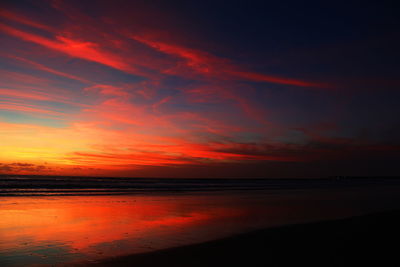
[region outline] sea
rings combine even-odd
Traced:
[[[88,264],[98,262],[106,258],[146,252],[208,241],[270,227],[342,218],[389,210],[400,209],[400,179],[392,177],[333,177],[321,179],[179,179],[155,178],[77,177],[2,175],[0,179],[0,266],[69,266],[75,264]]]

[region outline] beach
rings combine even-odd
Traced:
[[[396,242],[392,246],[391,241],[399,237],[398,232],[400,201],[400,184],[398,179],[294,180],[231,180],[169,179],[124,179],[72,177],[19,177],[3,177],[0,183],[0,266],[14,267],[27,266],[77,266],[88,265],[121,266],[307,266],[342,266],[348,263],[357,266],[356,262],[382,262],[386,260],[394,261]]]
[[[295,225],[266,229],[209,242],[140,254],[120,257],[110,258],[94,264],[92,266],[140,266],[144,267],[169,266],[300,266],[400,266],[399,243],[400,237],[400,211],[396,210],[342,219]]]
[[[0,267],[130,266],[135,267],[250,267],[265,266],[310,267],[349,266],[400,267],[400,81],[400,15],[393,1],[278,1],[95,0],[5,0],[0,5],[1,66],[0,72]]]

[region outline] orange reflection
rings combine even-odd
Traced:
[[[30,254],[38,248],[57,245],[68,248],[67,254],[73,254],[82,259],[88,259],[119,254],[140,252],[174,246],[193,240],[200,241],[210,239],[207,235],[201,234],[194,229],[207,225],[208,230],[210,225],[223,223],[226,219],[243,216],[246,211],[224,205],[224,201],[220,201],[220,205],[211,205],[217,196],[208,198],[206,202],[204,197],[188,196],[73,196],[52,198],[48,197],[27,198],[21,197],[17,198],[13,197],[2,199],[0,206],[0,240],[0,257],[2,252],[13,250],[18,251],[22,249],[26,250],[25,254]],[[52,257],[42,251],[40,257]]]
[[[258,193],[253,191],[237,193],[228,192],[154,195],[149,193],[144,195],[71,196],[13,197],[0,197],[0,266],[15,266],[68,264],[72,262],[84,262],[106,257],[137,253],[207,241],[254,229],[284,224],[345,217],[369,211],[388,209],[388,203],[393,203],[394,208],[399,201],[390,201],[398,198],[398,188],[366,188],[357,190],[339,190],[325,191],[322,196],[320,192],[304,191],[282,191],[278,194],[263,191]]]

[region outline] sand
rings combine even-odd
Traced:
[[[367,266],[400,266],[400,211],[389,211],[368,215],[338,220],[286,226],[277,228],[266,229],[219,240],[198,244],[146,253],[106,259],[92,265],[99,266],[138,266],[142,267],[151,266],[183,266],[187,267],[196,266],[305,266]]]

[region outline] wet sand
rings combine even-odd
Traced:
[[[138,266],[142,267],[151,266],[183,266],[187,267],[196,266],[363,266],[367,265],[374,266],[400,266],[400,210],[336,220],[286,226],[276,228],[266,229],[209,242],[140,254],[105,259],[105,260],[90,265],[99,266]]]

